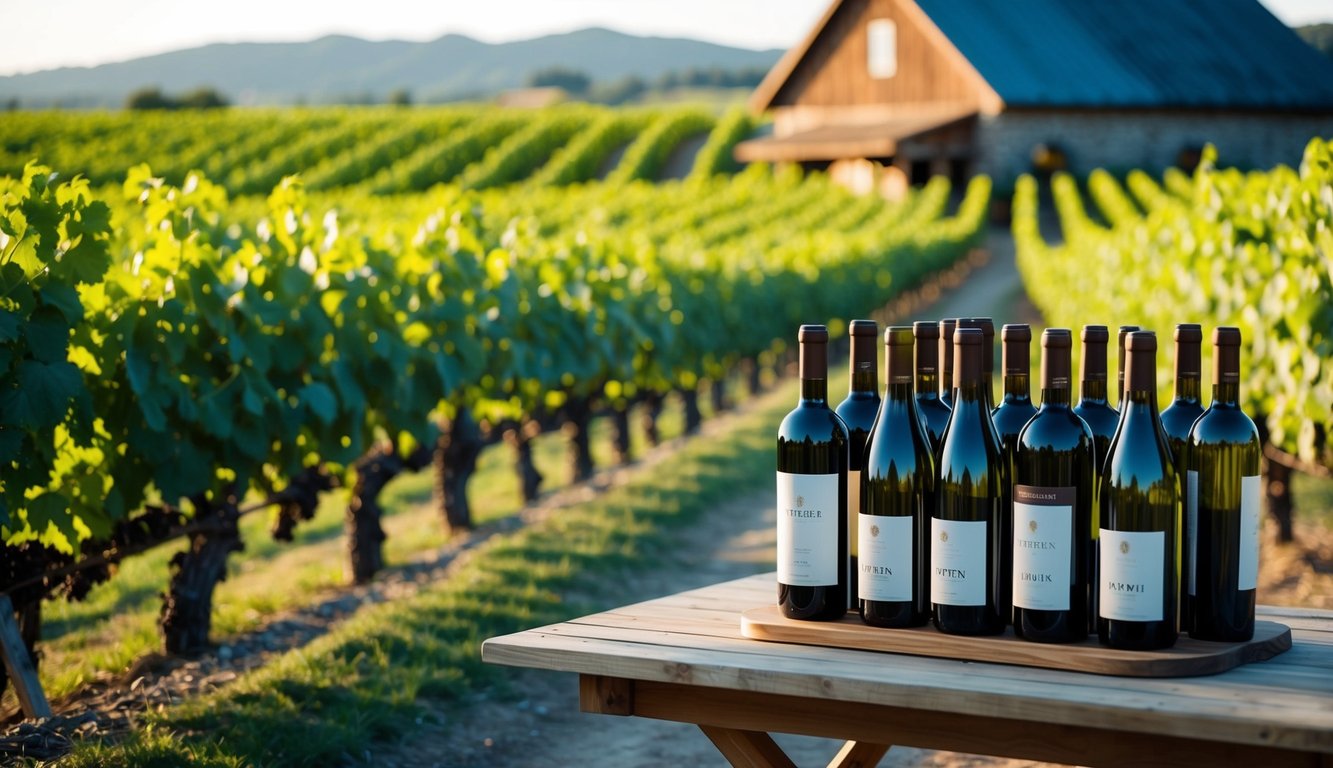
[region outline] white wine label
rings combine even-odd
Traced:
[[[1185,525],[1187,572],[1185,576],[1187,581],[1187,593],[1191,596],[1196,595],[1197,544],[1198,530],[1198,471],[1189,469],[1187,476],[1185,506],[1186,510]]]
[[[913,518],[909,516],[888,516],[860,514],[858,523],[860,540],[862,545],[858,563],[858,598],[865,600],[902,602],[912,600],[913,551]]]
[[[1238,591],[1256,590],[1262,521],[1260,511],[1261,481],[1260,476],[1241,476],[1241,497],[1238,569]]]
[[[777,575],[779,583],[794,586],[823,586],[839,584],[841,572],[847,567],[839,559],[840,493],[837,474],[800,474],[777,472]]]
[[[1099,614],[1102,618],[1125,621],[1161,621],[1164,617],[1165,532],[1126,532],[1101,529],[1099,541],[1100,573],[1099,598]]]
[[[848,475],[847,495],[848,499],[847,510],[848,518],[849,554],[853,557],[858,556],[858,517],[861,511],[861,483],[862,471],[849,470]]]
[[[1073,539],[1073,512],[1076,500],[1076,489],[1072,487],[1043,487],[1016,485],[1014,490],[1013,521],[1013,601],[1015,606],[1027,609],[1058,611],[1069,610],[1070,588],[1074,580]]]
[[[989,562],[986,543],[987,523],[983,521],[951,521],[932,518],[930,547],[931,551],[931,599],[932,603],[956,606],[984,606],[986,602],[986,585]]]

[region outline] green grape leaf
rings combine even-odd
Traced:
[[[83,393],[82,380],[77,368],[67,362],[48,363],[34,360],[24,360],[18,364],[18,387],[0,394],[0,408],[14,424],[31,429],[48,429],[62,421],[72,401]]]
[[[331,389],[326,385],[320,382],[313,382],[300,389],[299,398],[311,411],[318,418],[325,424],[331,424],[337,416],[338,405],[336,397]]]
[[[24,435],[20,430],[8,425],[0,425],[0,465],[7,465],[19,458],[22,448]]]
[[[17,314],[9,310],[0,310],[0,343],[14,341],[19,337],[19,328],[20,320]]]
[[[57,283],[52,283],[43,287],[39,292],[43,304],[53,307],[59,310],[70,324],[76,323],[83,319],[84,309],[76,289],[68,285]]]
[[[66,359],[69,342],[70,326],[62,312],[53,307],[39,307],[30,317],[24,331],[30,352],[36,360],[46,363],[58,362]]]

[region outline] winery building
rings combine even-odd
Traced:
[[[942,173],[959,180],[978,172],[993,176],[1002,190],[1018,173],[1066,170],[1082,175],[1096,168],[1162,170],[1171,165],[1191,167],[1205,142],[1217,145],[1222,162],[1247,168],[1299,163],[1304,145],[1315,135],[1333,136],[1333,61],[1309,46],[1255,0],[834,0],[808,36],[781,59],[750,98],[750,109],[773,116],[772,133],[739,143],[735,154],[740,161],[790,161],[826,168],[854,186],[894,188]]]

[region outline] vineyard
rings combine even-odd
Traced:
[[[1052,247],[1039,231],[1037,183],[1028,176],[1016,188],[1013,226],[1020,268],[1029,295],[1051,324],[1075,327],[1094,318],[1138,323],[1161,333],[1186,320],[1241,327],[1245,343],[1243,350],[1242,406],[1254,416],[1266,441],[1269,507],[1280,521],[1282,540],[1291,540],[1291,471],[1328,477],[1333,457],[1333,273],[1333,145],[1317,138],[1309,144],[1299,170],[1280,166],[1266,173],[1219,168],[1210,149],[1192,179],[1177,171],[1168,172],[1161,183],[1140,170],[1130,173],[1123,184],[1106,171],[1093,172],[1086,183],[1091,212],[1074,178],[1056,174],[1050,186],[1065,243]],[[1172,380],[1169,366],[1158,368],[1164,393]],[[1205,345],[1205,385],[1211,374],[1211,349]]]
[[[135,555],[177,538],[189,541],[172,559],[158,625],[167,652],[191,652],[209,645],[215,587],[240,549],[243,516],[272,508],[271,536],[289,541],[334,485],[347,485],[347,574],[364,583],[384,567],[380,492],[397,474],[430,468],[446,532],[473,527],[469,484],[485,446],[503,441],[513,451],[521,498],[536,500],[544,480],[532,457],[534,436],[559,429],[567,445],[569,481],[591,476],[593,417],[606,417],[616,463],[630,459],[630,413],[637,412],[652,443],[665,401],[680,402],[686,432],[699,428],[702,395],[715,411],[726,404],[728,378],[755,392],[762,371],[786,360],[789,331],[806,318],[864,316],[967,254],[982,230],[990,182],[976,178],[950,213],[948,183],[938,179],[900,204],[852,196],[821,175],[753,166],[733,175],[729,148],[753,129],[744,114],[569,107],[534,113],[475,108],[158,116],[28,114],[4,117],[0,220],[0,459],[8,463],[0,510],[6,548],[0,586],[17,605],[30,648],[38,639],[43,598],[83,599]],[[682,145],[702,140],[684,178],[662,182]],[[97,672],[114,672],[124,659],[113,654]]]

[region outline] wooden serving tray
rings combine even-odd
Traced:
[[[813,645],[1035,667],[1116,676],[1143,677],[1184,677],[1216,674],[1244,664],[1266,660],[1292,648],[1290,628],[1272,621],[1256,621],[1253,640],[1243,643],[1220,643],[1191,639],[1183,633],[1173,648],[1157,651],[1124,651],[1101,646],[1094,637],[1077,644],[1043,644],[1018,639],[1009,627],[1002,636],[968,637],[944,634],[929,626],[910,629],[887,629],[868,626],[853,612],[836,621],[802,621],[785,618],[776,604],[744,610],[741,623],[742,636],[756,640]]]

